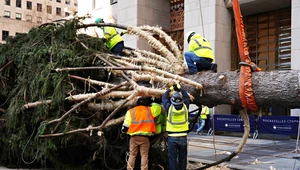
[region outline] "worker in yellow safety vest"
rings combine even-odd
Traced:
[[[162,97],[162,102],[164,107],[167,112],[167,125],[166,130],[168,134],[168,148],[169,170],[176,170],[178,166],[180,170],[186,170],[187,162],[187,134],[189,129],[188,122],[188,118],[189,114],[188,112],[190,100],[188,95],[186,91],[182,89],[179,84],[173,86],[166,91]],[[174,90],[175,92],[169,100],[170,91]]]
[[[215,64],[215,60],[213,52],[211,46],[210,42],[205,38],[199,34],[197,34],[193,31],[189,31],[186,35],[188,44],[188,52],[185,52],[184,55],[189,71],[185,73],[188,74],[194,74],[201,71],[206,70],[212,70],[216,73],[217,65]]]
[[[141,169],[148,170],[148,156],[150,144],[149,137],[154,135],[156,133],[156,129],[154,120],[155,116],[159,116],[158,110],[153,110],[150,106],[151,103],[148,103],[146,97],[140,97],[137,101],[136,106],[130,109],[126,112],[124,122],[121,131],[130,135],[130,141],[129,143],[130,153],[127,166],[127,170],[133,170],[134,168],[136,158],[138,151],[140,151],[141,159]]]
[[[151,110],[155,119],[156,132],[155,135],[161,134],[161,133],[166,131],[166,117],[165,112],[162,106],[162,105],[157,102],[152,102],[151,106]]]
[[[202,108],[198,123],[198,127],[196,133],[197,134],[198,134],[202,135],[203,133],[203,131],[202,131],[205,125],[205,122],[207,118],[207,115],[209,115],[209,108],[207,106],[203,105],[202,104]]]
[[[117,55],[124,56],[123,52],[122,51],[124,48],[124,41],[122,37],[117,31],[114,27],[104,26],[106,27],[101,27],[103,31],[104,37],[106,40],[106,45],[109,50],[114,54]],[[103,23],[105,23],[102,18],[97,18],[95,21],[96,24]]]

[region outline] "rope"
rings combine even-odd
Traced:
[[[204,38],[205,36],[204,32],[206,31],[204,31],[203,18],[202,11],[201,0],[199,0],[200,11],[200,15],[202,27],[202,34]]]
[[[33,136],[33,135],[36,130],[36,125],[30,137],[26,143],[22,151],[21,157],[22,161],[26,164],[32,164],[37,158],[38,152],[39,154],[39,149],[37,149],[36,154],[33,160],[30,162],[25,161],[24,156],[24,152],[27,147],[27,146],[29,143],[29,142]]]
[[[122,168],[116,169],[111,168],[107,165],[106,160],[106,155],[105,157],[106,153],[106,149],[107,145],[106,147],[106,140],[103,145],[104,145],[104,154],[103,152],[104,155],[103,160],[104,158],[104,163],[106,168],[110,170],[121,170],[125,168],[126,166],[125,164]],[[126,162],[127,162],[127,161],[126,160]]]
[[[299,143],[300,129],[300,122],[298,124],[298,133],[297,137],[296,146],[295,152],[296,156],[294,157],[297,157],[299,148]],[[293,165],[293,170],[295,170],[296,166],[295,168],[296,164],[296,160],[297,162],[296,158]],[[298,121],[299,122],[300,120],[300,116]]]
[[[233,8],[235,21],[238,46],[240,57],[240,59],[242,63],[240,70],[239,90],[239,94],[241,102],[243,107],[252,111],[254,111],[258,110],[258,107],[255,101],[254,94],[252,87],[251,71],[251,67],[257,69],[254,71],[261,71],[261,69],[253,65],[256,65],[250,60],[247,42],[245,35],[243,21],[240,9],[238,0],[232,0],[232,4]]]

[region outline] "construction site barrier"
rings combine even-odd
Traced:
[[[241,116],[237,115],[231,115],[217,114],[213,116],[214,127],[213,128],[214,131],[221,131],[238,132],[244,132],[244,121]],[[250,127],[250,133],[254,133],[256,129],[256,120],[254,116],[252,115],[248,115],[249,119]]]
[[[258,133],[276,134],[285,135],[296,136],[298,135],[298,131],[299,121],[300,117],[296,116],[262,116],[260,117],[259,117],[257,122],[258,126]]]

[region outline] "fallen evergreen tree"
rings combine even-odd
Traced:
[[[230,104],[239,109],[245,121],[245,133],[241,143],[234,154],[240,152],[247,139],[249,132],[249,122],[245,110],[239,98],[239,72],[214,73],[209,71],[191,75],[183,75],[183,57],[176,44],[170,37],[159,28],[150,26],[130,27],[113,24],[81,24],[81,18],[77,18],[62,23],[49,23],[33,29],[27,34],[20,34],[8,40],[6,44],[0,45],[0,78],[1,82],[0,101],[1,126],[0,153],[0,161],[4,164],[11,167],[52,167],[59,169],[77,168],[94,169],[120,169],[126,165],[127,139],[120,138],[120,126],[123,121],[123,117],[127,109],[133,106],[138,96],[149,96],[159,99],[170,85],[178,83],[189,92],[192,103],[199,106],[203,104],[211,107],[223,104]],[[293,108],[299,108],[299,71],[276,71],[274,72],[258,72],[252,74],[253,88],[257,106],[278,105]],[[128,49],[124,50],[126,57],[121,57],[110,54],[104,45],[104,40],[77,33],[79,29],[84,29],[93,26],[113,26],[127,30],[129,34],[138,36],[147,40],[152,47],[159,51],[160,55],[147,51],[135,49]],[[166,144],[164,134],[153,139],[151,153],[156,155],[150,157],[150,168],[162,167],[167,168]],[[153,33],[167,40],[168,48],[164,46],[154,38]]]

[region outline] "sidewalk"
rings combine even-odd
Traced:
[[[283,140],[261,139],[256,139],[248,138],[242,152],[240,153],[229,162],[224,162],[222,165],[232,169],[247,170],[300,170],[300,150],[297,151],[297,154],[295,151],[297,140],[291,139]],[[188,148],[188,161],[200,162],[205,164],[209,164],[226,157],[234,151],[238,146],[242,137],[233,137],[216,135],[214,136],[208,136],[205,134],[200,136],[195,134],[195,132],[191,132],[188,136],[189,145]]]

